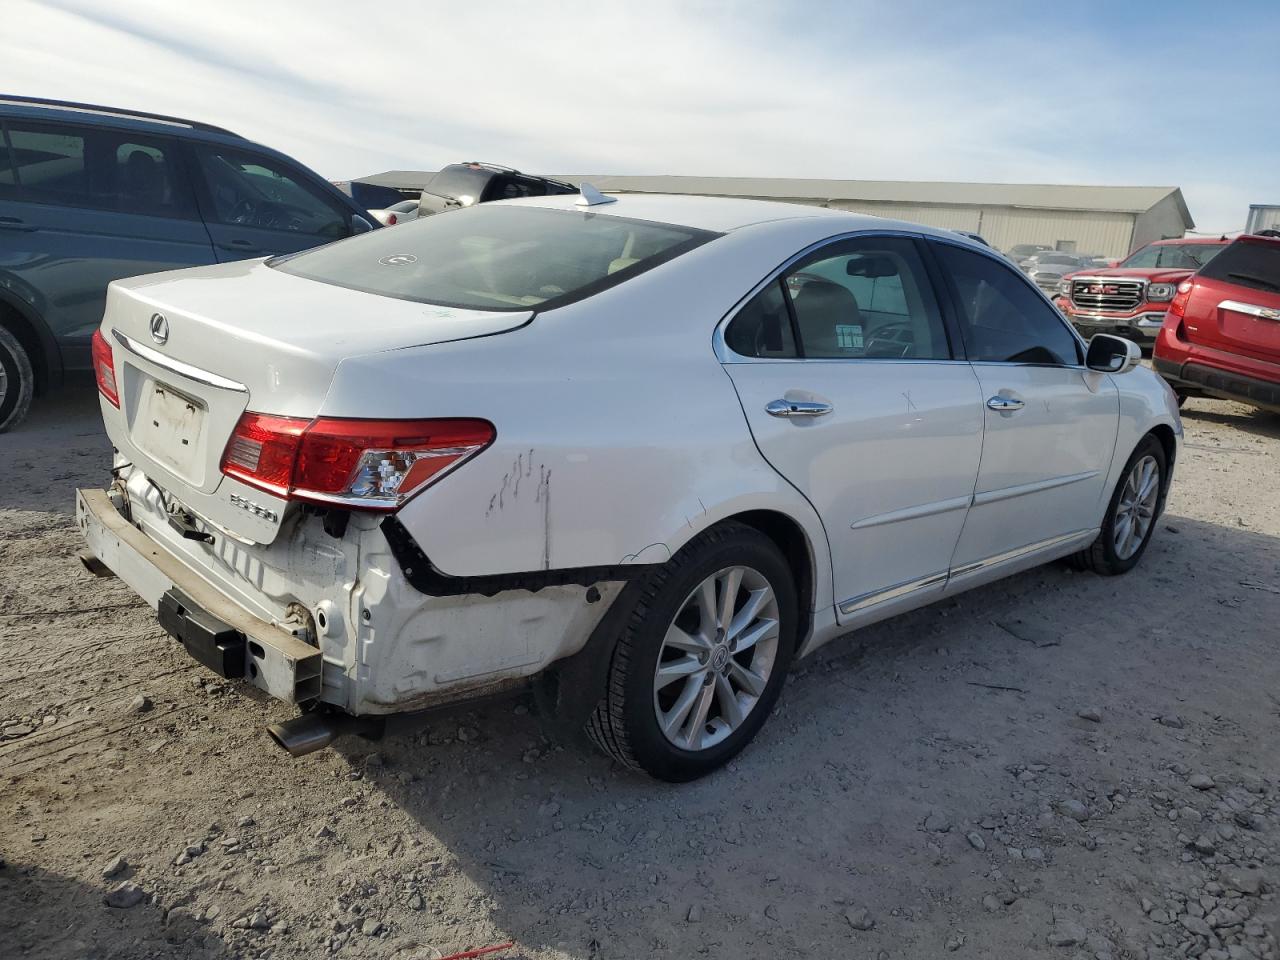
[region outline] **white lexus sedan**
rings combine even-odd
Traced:
[[[1125,573],[1142,558],[1163,507],[1182,434],[1175,398],[1128,341],[1100,334],[1085,345],[1038,289],[1000,254],[949,231],[798,205],[656,194],[605,197],[584,186],[584,194],[485,204],[287,256],[115,281],[93,352],[106,429],[116,451],[109,490],[79,490],[76,507],[91,571],[117,574],[158,611],[160,624],[199,661],[304,709],[271,733],[297,755],[386,716],[531,685],[547,715],[581,728],[618,761],[672,782],[699,777],[735,756],[767,721],[793,660],[866,624],[1064,556],[1103,575]]]

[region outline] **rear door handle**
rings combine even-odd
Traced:
[[[997,395],[991,397],[987,400],[986,405],[989,409],[999,412],[1012,412],[1020,410],[1025,407],[1025,402],[1019,399]]]
[[[23,232],[31,232],[37,228],[27,224],[19,218],[6,216],[0,216],[0,229],[4,229]]]
[[[783,418],[792,418],[819,417],[832,412],[833,407],[830,403],[810,401],[793,401],[782,399],[776,399],[766,404],[765,411],[772,416]]]
[[[249,240],[245,239],[231,239],[225,246],[233,248],[239,251],[252,252],[259,252],[261,248],[256,244]]]

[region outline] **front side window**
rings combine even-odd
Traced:
[[[991,257],[945,243],[935,243],[934,248],[943,270],[950,278],[959,300],[961,329],[970,360],[1062,365],[1080,364],[1078,342],[1059,315],[1019,273]]]
[[[174,144],[166,139],[144,137],[100,127],[79,127],[10,121],[8,126],[18,190],[21,199],[31,202],[151,216],[193,217],[193,206],[185,177],[179,165]]]
[[[218,145],[193,145],[198,166],[204,180],[211,205],[210,218],[222,224],[252,227],[338,239],[350,234],[350,211],[334,198],[323,194],[299,172],[274,159]]]
[[[717,234],[682,226],[634,220],[586,211],[553,210],[511,205],[479,205],[451,212],[448,216],[432,216],[270,262],[284,272],[361,291],[414,301],[479,310],[553,309],[627,280],[714,238]]]

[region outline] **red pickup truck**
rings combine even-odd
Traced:
[[[1067,274],[1060,283],[1055,301],[1066,317],[1086,338],[1100,332],[1116,334],[1147,345],[1154,342],[1179,283],[1196,272],[1226,247],[1229,241],[1224,238],[1192,238],[1155,241],[1139,249],[1114,266],[1102,269],[1088,269]]]

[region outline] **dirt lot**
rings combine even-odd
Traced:
[[[103,485],[108,454],[90,384],[38,406],[29,424],[0,444],[0,957],[430,957],[515,940],[501,958],[776,957],[1145,957],[1280,958],[1280,736],[1280,419],[1219,401],[1189,401],[1186,443],[1168,513],[1140,569],[1110,581],[1053,565],[859,633],[800,665],[762,737],[730,768],[693,786],[666,787],[620,770],[587,749],[545,741],[527,702],[512,701],[399,726],[387,737],[291,761],[268,741],[263,726],[291,712],[207,673],[159,630],[151,613],[117,580],[94,580],[79,568],[71,508],[76,485]]]

